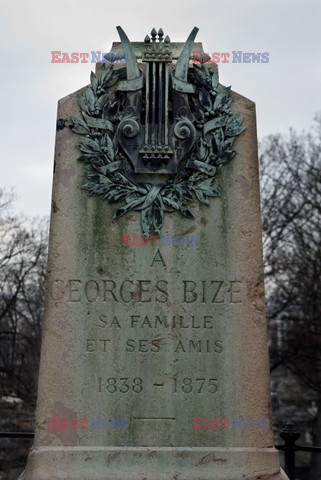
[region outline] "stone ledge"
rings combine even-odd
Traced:
[[[216,447],[156,447],[150,448],[144,447],[41,447],[32,449],[27,468],[19,480],[102,480],[166,480],[170,479],[199,480],[273,480],[283,480],[287,479],[284,472],[280,471],[277,451],[273,448],[246,448],[236,447],[232,448]]]

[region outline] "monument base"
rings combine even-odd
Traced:
[[[167,480],[171,479],[192,480],[242,480],[287,480],[288,478],[279,467],[278,452],[273,448],[268,448],[180,447],[65,447],[49,447],[33,448],[29,456],[28,465],[19,480],[136,480]]]

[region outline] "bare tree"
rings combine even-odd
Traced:
[[[271,332],[271,371],[281,365],[292,372],[302,383],[315,392],[319,414],[319,421],[321,426],[321,117],[319,115],[311,132],[299,134],[291,130],[288,136],[274,135],[267,137],[262,144],[260,156],[265,265],[266,290],[267,294],[267,314]],[[321,446],[321,429],[317,429],[315,440]],[[318,472],[321,472],[321,458],[320,463]]]
[[[44,299],[44,285],[47,249],[47,222],[35,221],[31,224],[21,217],[10,215],[7,211],[13,199],[12,195],[0,188],[0,394],[5,395],[12,395],[20,398],[31,405],[35,405],[37,376],[39,361],[42,316]]]

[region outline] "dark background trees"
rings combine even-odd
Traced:
[[[280,362],[300,377],[305,384],[321,394],[321,267],[321,117],[316,123],[316,133],[298,134],[292,131],[287,138],[280,135],[269,136],[263,143],[260,159],[261,169],[262,211],[264,239],[265,271],[267,298],[267,312],[271,328],[276,329],[276,341],[272,342],[271,349],[272,371]]]
[[[263,223],[267,316],[270,332],[270,355],[272,372],[279,368],[292,373],[298,380],[302,387],[303,399],[305,393],[306,401],[305,408],[309,410],[309,403],[314,398],[318,413],[313,424],[314,443],[321,445],[321,117],[318,116],[309,132],[299,134],[291,130],[288,136],[280,135],[271,135],[262,142],[260,159],[261,175],[262,217]],[[315,471],[321,472],[321,454],[313,459]]]
[[[22,215],[10,215],[10,208],[15,196],[11,193],[0,187],[0,431],[33,431],[39,362],[41,333],[44,299],[44,286],[47,251],[47,221],[24,219]],[[3,438],[0,442],[0,476],[2,480],[18,477],[24,466],[31,444],[30,440],[18,440]]]
[[[41,327],[44,298],[44,285],[47,249],[47,222],[35,221],[26,221],[22,216],[10,215],[10,207],[14,198],[10,192],[0,189],[0,396],[5,397],[11,396],[22,400],[33,409],[35,405],[41,335]]]

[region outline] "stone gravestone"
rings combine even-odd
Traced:
[[[255,107],[253,102],[219,84],[217,66],[208,62],[201,45],[194,42],[197,30],[193,29],[185,44],[171,42],[161,29],[146,36],[144,42],[130,43],[124,31],[118,27],[121,42],[113,44],[112,50],[91,75],[90,85],[60,100],[58,113],[46,303],[34,447],[30,453],[27,467],[21,478],[33,480],[74,479],[284,479],[272,435],[267,342],[265,321]]]

